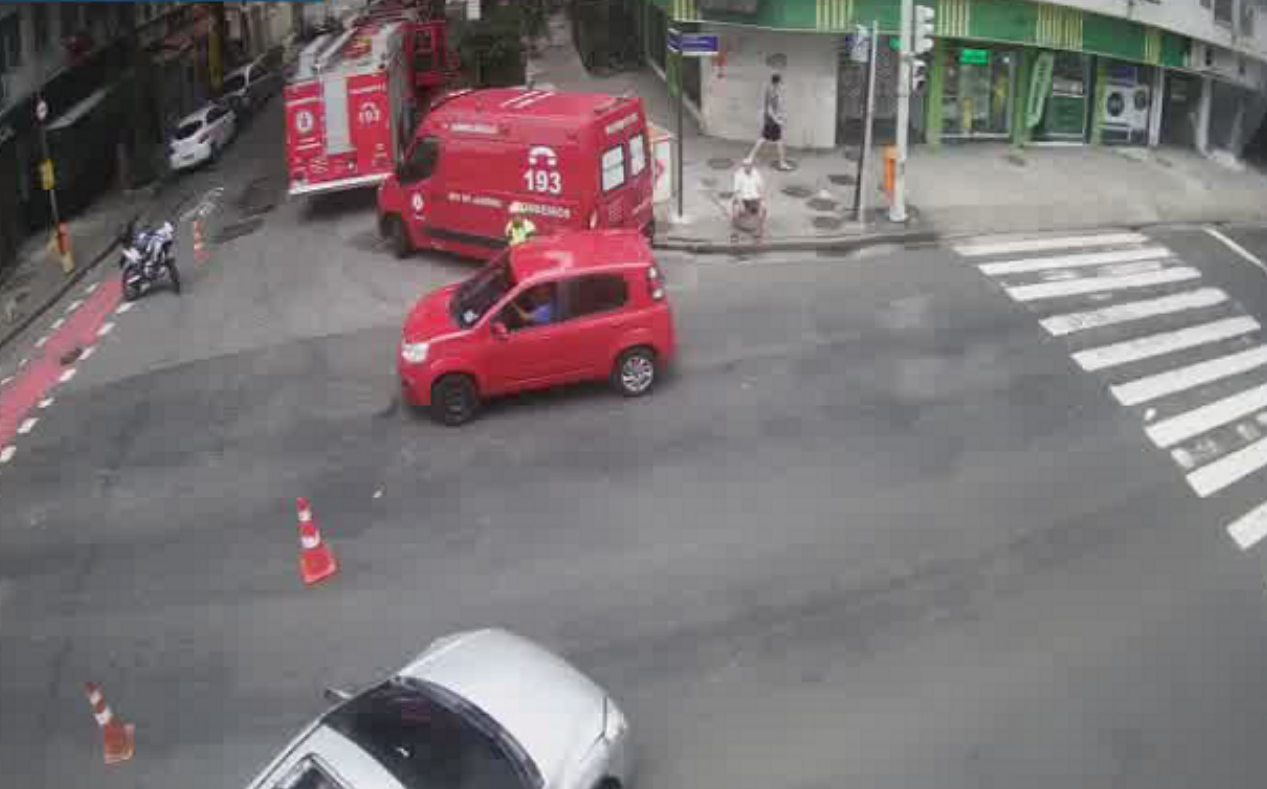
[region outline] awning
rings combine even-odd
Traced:
[[[74,105],[47,125],[47,131],[55,131],[68,128],[93,111],[109,94],[116,87],[112,85],[99,89]]]

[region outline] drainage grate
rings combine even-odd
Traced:
[[[855,176],[848,174],[838,173],[840,174],[832,174],[828,175],[829,182],[835,185],[849,185],[855,183]]]
[[[816,197],[808,201],[807,205],[812,209],[818,211],[834,211],[838,206],[837,201],[830,199]]]
[[[715,188],[718,184],[718,179],[711,177],[703,177],[699,180],[703,186],[710,189]]]
[[[1008,154],[1005,158],[1010,163],[1016,166],[1021,167],[1026,166],[1027,162],[1022,156],[1015,154]]]
[[[722,171],[734,169],[735,165],[735,161],[733,159],[722,157],[708,159],[707,165],[714,170],[720,170]]]
[[[813,218],[812,223],[817,229],[832,230],[840,229],[845,221],[841,218],[826,216],[821,216]]]
[[[724,201],[728,201],[732,199],[734,195],[734,191],[723,191],[718,193],[719,198]]]
[[[216,237],[216,243],[221,244],[251,234],[260,228],[263,224],[264,220],[258,217],[241,221],[228,225],[220,230]]]
[[[813,190],[803,186],[795,185],[789,185],[782,188],[783,193],[794,198],[802,199],[807,198],[814,194]]]

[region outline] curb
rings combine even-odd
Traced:
[[[113,252],[117,245],[117,240],[113,240],[86,265],[79,269],[54,292],[43,304],[17,324],[4,337],[0,337],[0,349],[4,348],[24,333],[28,327],[41,317]]]
[[[845,252],[877,245],[898,243],[908,245],[934,244],[942,239],[941,234],[929,229],[912,229],[894,231],[852,234],[847,236],[790,237],[772,239],[759,243],[749,241],[736,243],[671,237],[655,239],[652,246],[658,250],[688,252],[696,254],[751,254],[758,253],[830,250]]]

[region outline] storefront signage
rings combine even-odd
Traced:
[[[1051,89],[1054,64],[1054,55],[1050,52],[1041,52],[1034,63],[1026,109],[1026,124],[1028,128],[1034,128],[1040,123],[1049,93]]]
[[[976,65],[987,66],[990,62],[990,50],[965,48],[960,51],[960,61],[961,65]]]

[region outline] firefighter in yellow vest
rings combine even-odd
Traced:
[[[521,203],[515,202],[510,207],[510,219],[505,231],[509,245],[513,247],[523,243],[536,234],[536,226],[526,216],[526,211]]]

